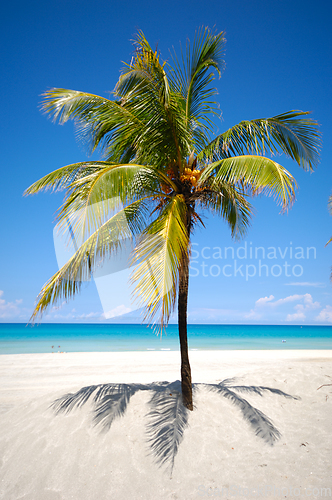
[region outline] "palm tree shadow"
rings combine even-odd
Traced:
[[[139,391],[150,391],[152,395],[148,402],[146,431],[147,441],[152,455],[156,464],[172,472],[176,455],[183,437],[184,431],[188,426],[190,411],[183,405],[180,380],[172,383],[166,382],[156,382],[148,384],[101,384],[84,387],[75,393],[69,393],[54,401],[51,405],[56,414],[67,413],[86,404],[90,400],[93,406],[93,424],[97,426],[104,432],[108,431],[115,420],[125,415],[131,397]],[[280,390],[263,386],[249,386],[235,385],[236,379],[227,379],[217,384],[209,384],[199,383],[193,384],[194,395],[200,386],[217,393],[229,400],[240,410],[244,419],[250,424],[256,435],[272,446],[280,437],[280,433],[269,418],[237,393],[255,394],[261,396],[268,392],[290,399],[301,399]]]
[[[245,420],[250,424],[256,435],[272,446],[281,437],[280,433],[273,423],[263,412],[251,405],[248,401],[237,394],[236,392],[251,394],[255,394],[263,397],[266,392],[272,393],[290,399],[300,400],[300,397],[292,396],[280,390],[264,386],[250,386],[234,385],[237,379],[233,378],[234,379],[226,379],[218,384],[203,384],[210,390],[216,392],[232,402],[236,406],[239,408]]]

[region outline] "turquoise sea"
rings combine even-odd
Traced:
[[[143,325],[127,324],[42,324],[33,326],[22,324],[0,324],[0,354],[38,353],[63,352],[137,351],[158,350],[179,350],[177,325],[169,325],[161,338],[150,328]],[[250,349],[332,349],[332,326],[277,326],[255,325],[188,325],[188,334],[189,350]]]

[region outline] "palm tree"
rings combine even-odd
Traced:
[[[56,88],[44,93],[43,110],[60,123],[73,119],[81,138],[90,142],[92,152],[99,146],[103,153],[103,161],[88,161],[65,166],[45,176],[27,189],[25,194],[33,194],[45,189],[66,190],[65,200],[58,214],[58,226],[63,229],[69,221],[74,221],[75,235],[80,235],[81,244],[73,256],[42,288],[32,318],[44,312],[48,306],[73,296],[80,288],[82,281],[88,279],[100,260],[119,250],[124,239],[131,238],[135,246],[133,254],[135,292],[139,305],[145,305],[145,320],[158,323],[162,331],[177,303],[181,361],[181,377],[183,403],[188,409],[193,410],[191,372],[188,354],[187,331],[187,314],[190,243],[195,226],[203,223],[200,214],[205,210],[220,216],[229,226],[234,237],[243,235],[249,223],[252,209],[247,197],[262,194],[273,195],[285,211],[294,200],[296,181],[288,171],[264,154],[284,153],[304,169],[311,170],[318,160],[319,135],[316,123],[307,117],[308,112],[292,111],[270,118],[243,121],[212,139],[214,117],[218,115],[218,104],[213,100],[217,90],[210,86],[216,74],[220,76],[223,65],[222,59],[225,40],[223,32],[214,34],[207,28],[196,32],[193,46],[189,41],[179,57],[172,51],[171,62],[163,62],[158,51],[152,49],[140,30],[134,41],[136,49],[131,61],[123,70],[114,90],[114,100],[83,92]]]

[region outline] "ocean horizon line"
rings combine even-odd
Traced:
[[[161,335],[159,330],[148,325],[136,324],[123,324],[43,323],[36,325],[27,325],[23,323],[2,323],[0,327],[0,354],[7,354],[41,352],[88,352],[111,351],[143,351],[157,349],[178,350],[179,345],[178,330],[178,324],[170,324]],[[332,349],[332,327],[321,325],[250,325],[188,324],[188,339],[189,349],[210,350],[223,350],[248,349],[252,350],[269,349]]]
[[[20,322],[0,322],[0,328],[2,324],[3,325],[24,325],[34,327],[44,325],[71,325],[98,326],[96,325],[105,326],[143,326],[147,328],[153,328],[159,324],[152,324],[128,322],[129,323],[121,322],[118,323],[114,322],[105,323],[97,322],[42,322],[38,323]],[[283,327],[281,326],[290,327],[325,327],[332,328],[332,325],[327,323],[326,324],[308,323],[304,324],[298,323],[287,324],[289,323],[229,323],[225,322],[221,323],[192,323],[188,322],[186,326],[246,326],[250,327],[251,326],[256,327],[260,326],[265,327]],[[170,326],[178,326],[178,323],[172,322],[167,325],[166,328]]]

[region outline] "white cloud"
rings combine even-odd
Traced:
[[[288,314],[286,317],[286,321],[297,321],[301,320],[302,321],[306,318],[305,311],[306,307],[302,304],[297,304],[294,308],[297,312],[292,314]]]
[[[275,310],[278,308],[289,305],[297,301],[293,308],[296,312],[292,313],[287,313],[286,321],[303,321],[309,311],[321,307],[319,303],[314,301],[312,295],[308,293],[304,294],[295,294],[276,300],[273,295],[259,298],[255,303],[255,308],[250,310],[251,311],[244,316],[248,319],[259,319],[263,317],[265,311],[271,313],[273,308]]]
[[[318,321],[323,322],[327,322],[332,323],[332,306],[328,305],[323,309],[322,309],[318,315],[315,319]]]
[[[313,302],[313,300],[311,294],[305,294],[304,297],[304,303],[307,309],[315,309],[320,307],[320,303],[318,302]]]
[[[306,319],[306,313],[311,310],[319,308],[320,306],[319,302],[314,302],[312,297],[311,294],[306,293],[302,296],[300,296],[303,300],[303,304],[297,304],[294,308],[296,311],[296,313],[286,315],[286,321],[297,321],[301,320],[302,321]]]
[[[257,300],[255,304],[255,306],[259,306],[258,307],[266,305],[267,303],[272,301],[274,298],[273,294],[268,297],[263,297]]]
[[[300,300],[305,296],[303,295],[293,294],[295,295],[288,296],[284,298],[278,300],[271,305],[275,306],[278,306],[283,304]]]
[[[268,297],[262,297],[256,301],[255,306],[260,307],[277,307],[281,305],[296,301],[300,301],[303,300],[305,305],[307,309],[316,308],[320,307],[320,304],[317,302],[313,302],[312,295],[307,293],[302,295],[296,294],[283,298],[273,301],[274,297],[272,294]]]
[[[255,304],[255,306],[260,307],[266,307],[264,306],[272,307],[276,307],[281,305],[287,303],[295,301],[300,300],[305,296],[296,294],[294,295],[288,296],[284,298],[279,299],[275,301],[273,301],[275,297],[272,294],[268,297],[263,297],[257,300]]]
[[[293,314],[288,314],[286,318],[286,321],[300,321],[298,320],[304,321],[306,317],[304,313],[302,312],[298,312]]]
[[[16,318],[20,316],[21,312],[19,305],[22,303],[22,299],[18,299],[13,302],[7,302],[6,300],[1,298],[4,294],[4,290],[0,290],[0,318],[4,318],[2,319],[9,318]]]

